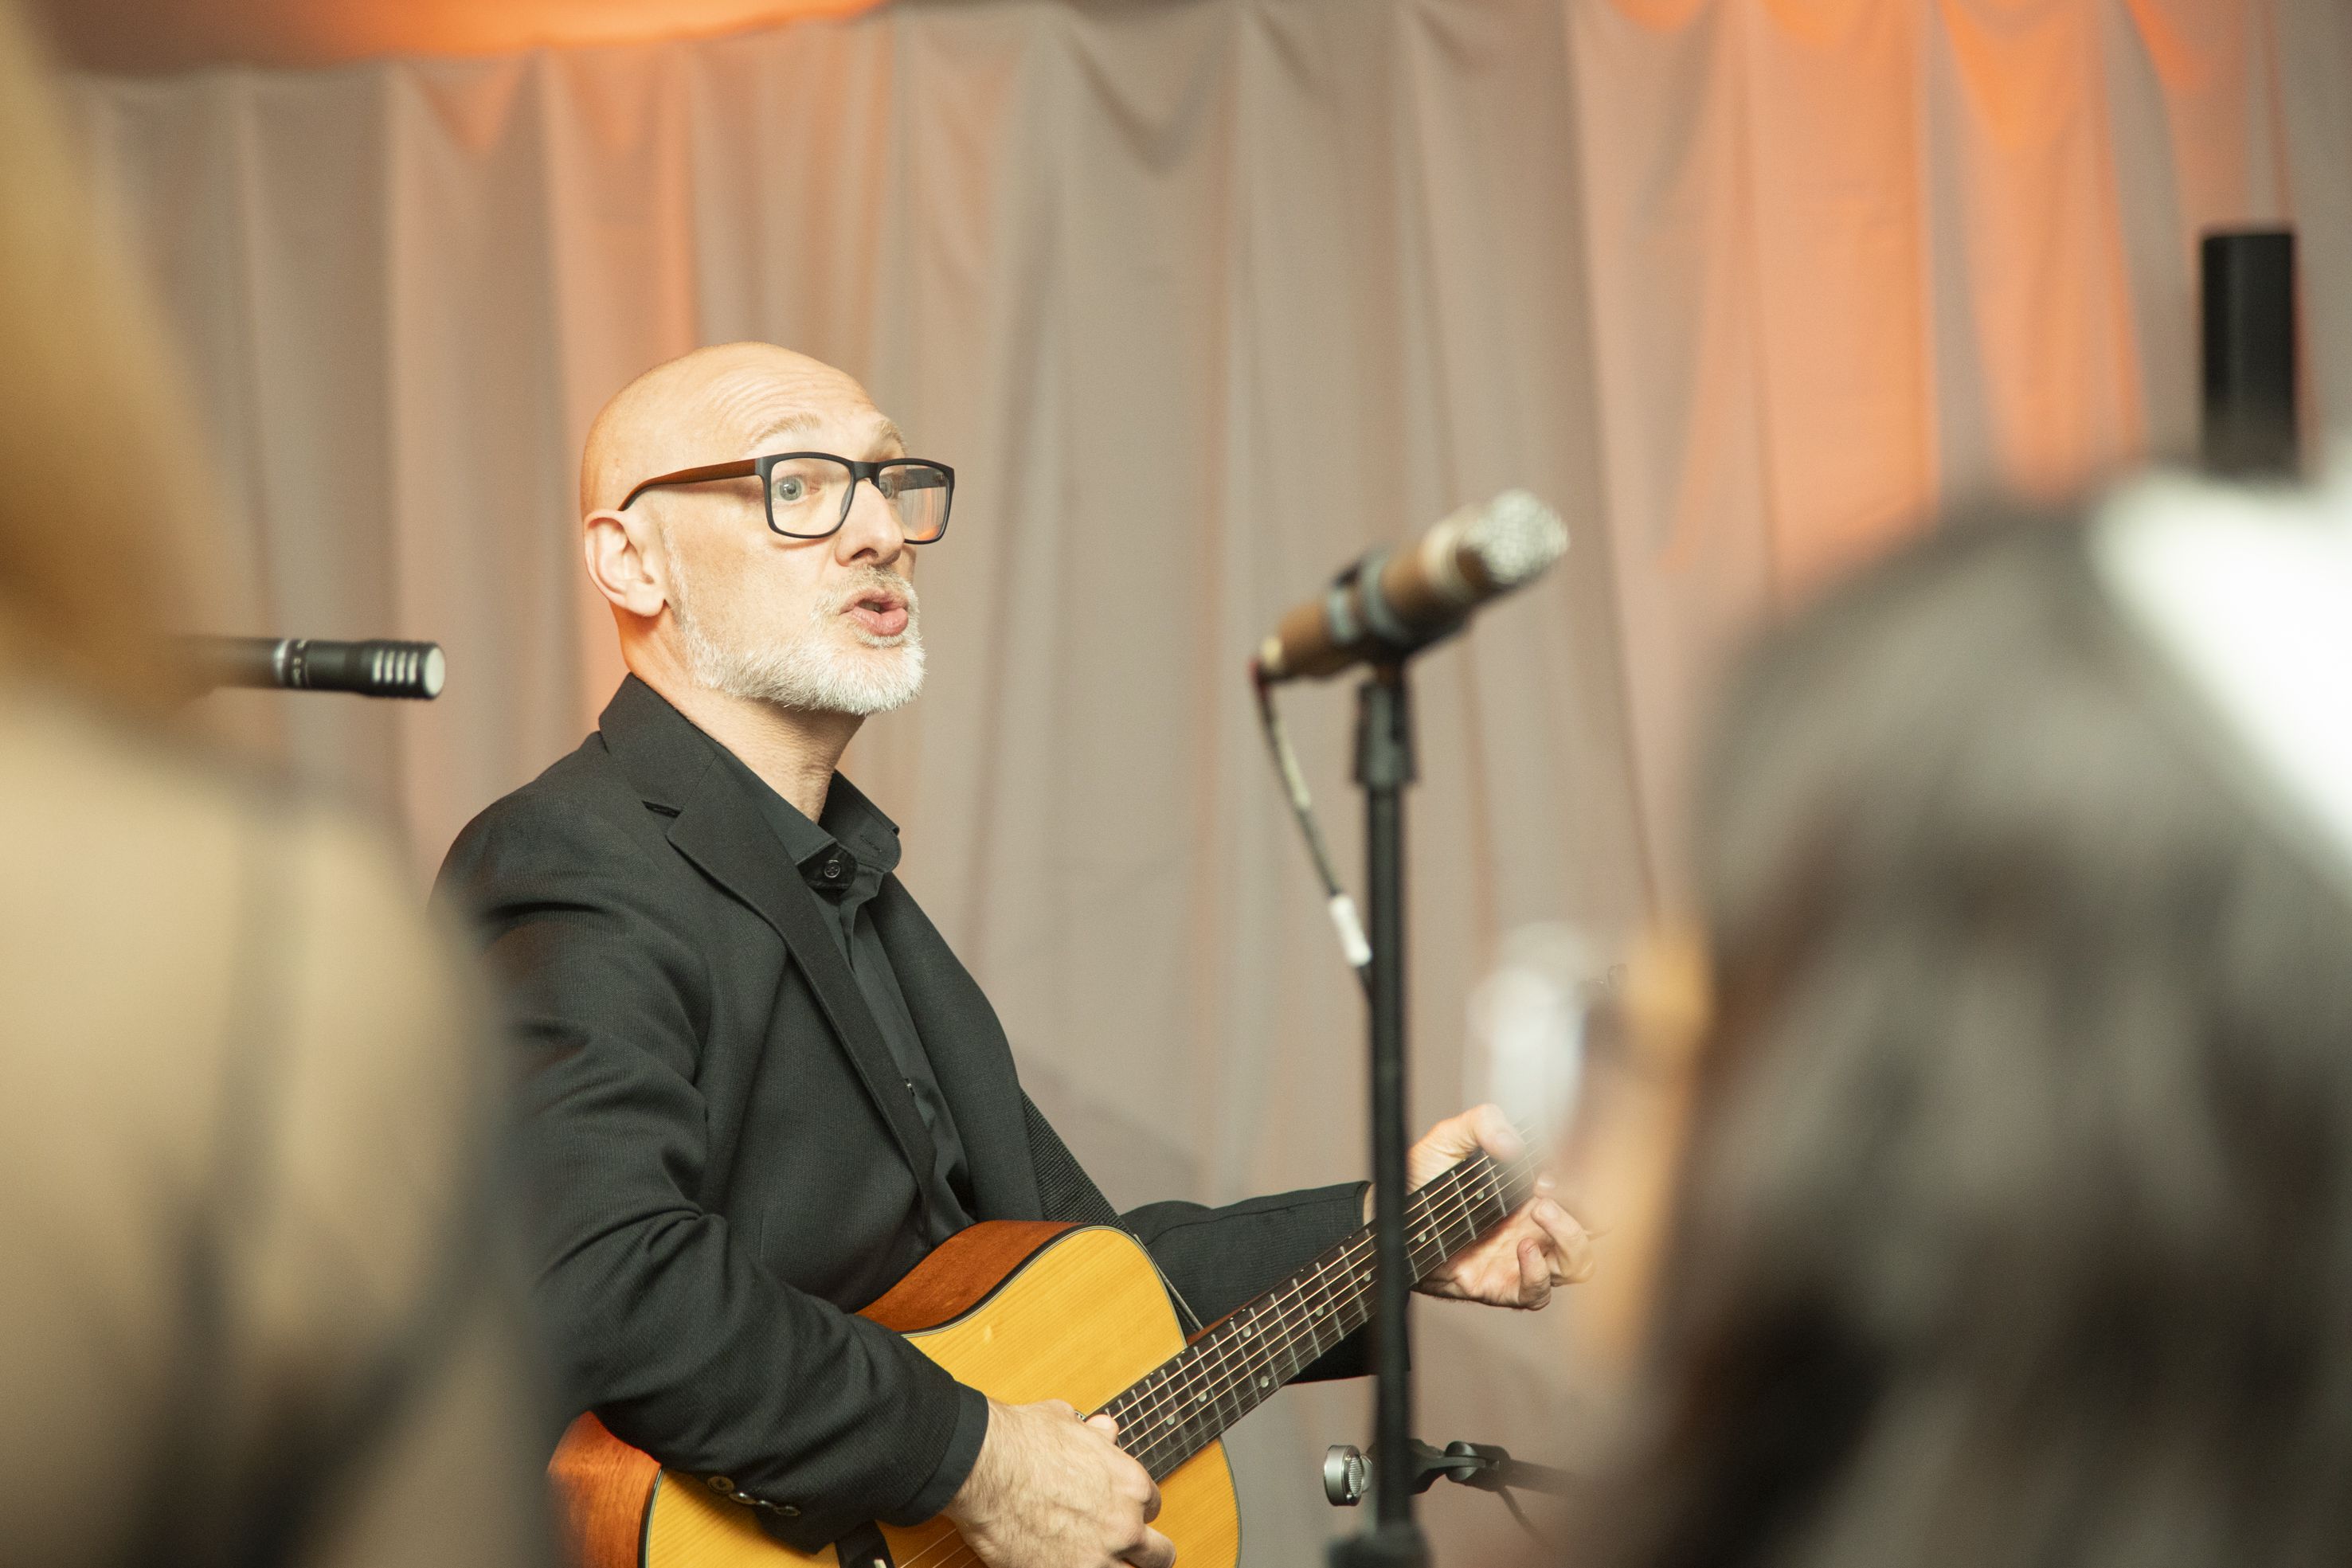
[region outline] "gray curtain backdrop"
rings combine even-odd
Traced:
[[[728,40],[278,73],[229,69],[74,84],[98,184],[163,290],[212,429],[253,632],[436,637],[450,651],[449,695],[427,707],[308,697],[223,699],[232,722],[277,723],[294,759],[392,820],[426,873],[459,823],[576,743],[619,675],[608,621],[576,561],[575,455],[602,399],[646,365],[705,341],[767,338],[841,363],[961,483],[954,529],[920,570],[933,677],[920,702],[868,727],[847,768],[905,826],[906,878],[997,1001],[1031,1087],[1116,1197],[1228,1198],[1362,1171],[1361,1016],[1255,736],[1242,665],[1274,616],[1348,558],[1510,485],[1560,506],[1575,536],[1564,567],[1421,666],[1412,877],[1416,1120],[1454,1109],[1480,1086],[1462,1001],[1506,930],[1538,918],[1577,923],[1608,956],[1672,886],[1685,740],[1724,646],[1763,611],[1914,527],[1941,497],[1997,483],[2053,489],[2184,440],[2193,414],[2193,235],[2206,223],[2293,218],[2304,228],[2315,423],[2350,409],[2352,20],[2336,0],[1856,0],[1768,5],[1724,0],[985,0],[913,5]],[[1560,1456],[1576,1422],[1557,1322],[1432,1304],[1421,1311],[1422,1432]],[[1366,1436],[1363,1389],[1296,1390],[1244,1424],[1234,1445],[1253,1564],[1303,1563],[1336,1521],[1317,1491],[1321,1447]],[[1357,862],[1346,689],[1284,698],[1345,864]],[[1484,1561],[1514,1539],[1493,1500],[1441,1488],[1429,1511],[1447,1561]]]

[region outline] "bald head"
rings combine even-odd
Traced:
[[[583,559],[592,582],[611,605],[628,668],[712,734],[730,734],[748,746],[790,730],[830,746],[812,797],[819,807],[831,765],[862,717],[909,701],[921,685],[923,657],[910,575],[918,551],[879,474],[811,479],[808,464],[780,468],[774,495],[748,475],[681,483],[649,492],[622,511],[631,490],[669,474],[795,452],[824,452],[855,463],[905,457],[904,442],[856,381],[835,368],[772,345],[743,342],[702,349],[651,369],[614,395],[592,424],[582,460]],[[803,517],[815,495],[838,498],[838,513]],[[776,506],[810,527],[776,527]]]
[[[776,438],[831,420],[879,417],[865,390],[850,375],[807,356],[766,343],[739,342],[699,349],[650,369],[617,392],[596,416],[584,446],[581,476],[582,514],[618,507],[634,486],[665,473],[758,454],[777,444]],[[882,420],[887,437],[895,442],[897,432]]]

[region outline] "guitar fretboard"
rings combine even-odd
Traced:
[[[1119,1423],[1119,1446],[1143,1463],[1155,1479],[1163,1479],[1319,1357],[1370,1321],[1376,1251],[1369,1226],[1327,1251],[1299,1273],[1209,1326],[1177,1354],[1101,1408]],[[1410,1269],[1416,1284],[1506,1218],[1528,1195],[1535,1173],[1532,1156],[1500,1166],[1480,1151],[1409,1196],[1405,1209]]]

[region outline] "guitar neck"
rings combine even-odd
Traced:
[[[1371,1320],[1375,1274],[1373,1230],[1368,1226],[1338,1244],[1281,1285],[1239,1307],[1193,1338],[1182,1350],[1101,1408],[1118,1421],[1120,1446],[1141,1462],[1156,1479],[1163,1479],[1316,1360]],[[1503,1221],[1528,1196],[1535,1172],[1533,1156],[1499,1165],[1481,1151],[1413,1192],[1404,1207],[1412,1278],[1416,1284]]]

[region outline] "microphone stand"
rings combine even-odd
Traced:
[[[1403,789],[1417,778],[1406,665],[1412,654],[1459,632],[1480,603],[1532,580],[1567,549],[1567,532],[1557,516],[1525,491],[1510,491],[1482,509],[1465,508],[1396,557],[1375,549],[1344,570],[1321,598],[1292,607],[1250,665],[1266,741],[1320,882],[1340,945],[1363,981],[1368,998],[1375,1252],[1372,1332],[1377,1379],[1374,1455],[1375,1522],[1360,1535],[1332,1544],[1330,1568],[1420,1568],[1430,1561],[1426,1540],[1414,1520],[1409,1304],[1412,1278],[1405,1229],[1407,1124]],[[1330,866],[1305,783],[1268,694],[1276,681],[1336,674],[1362,660],[1373,668],[1358,691],[1355,778],[1364,791],[1369,939]]]
[[[1358,690],[1355,777],[1365,795],[1366,873],[1370,962],[1368,986],[1376,1278],[1372,1331],[1375,1354],[1376,1396],[1373,1491],[1377,1510],[1370,1529],[1330,1546],[1329,1568],[1420,1568],[1430,1561],[1426,1539],[1415,1519],[1409,1312],[1412,1283],[1404,1223],[1407,1132],[1405,1030],[1404,787],[1417,779],[1410,700],[1403,659],[1380,664]]]

